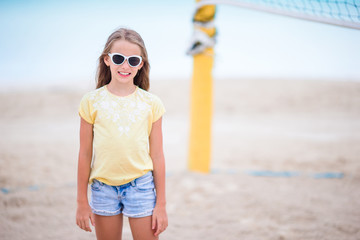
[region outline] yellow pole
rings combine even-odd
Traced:
[[[212,96],[213,82],[212,77],[213,59],[214,51],[212,47],[206,47],[202,52],[194,54],[193,61],[193,72],[191,88],[190,132],[188,169],[192,171],[206,173],[210,173],[211,147],[212,109]],[[215,14],[215,5],[208,5],[200,8],[194,16],[194,22],[207,22],[213,19]],[[201,31],[211,38],[215,36],[215,28],[213,27],[207,28],[200,25],[196,29]],[[195,43],[200,45],[200,42]]]
[[[208,47],[205,52],[194,56],[193,63],[193,73],[191,91],[191,104],[190,119],[191,123],[190,128],[190,138],[189,161],[189,170],[207,173],[210,171],[211,148],[212,104],[212,93],[213,83],[211,71],[213,64],[213,49]]]

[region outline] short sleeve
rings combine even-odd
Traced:
[[[152,122],[155,122],[162,117],[162,116],[165,112],[165,108],[161,100],[156,96],[154,96],[153,101],[152,111],[152,115],[153,117]]]
[[[93,108],[91,105],[89,98],[89,94],[85,94],[87,95],[84,95],[80,103],[79,109],[78,109],[80,117],[81,117],[86,121],[91,124],[94,124],[95,118],[93,110]]]

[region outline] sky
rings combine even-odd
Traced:
[[[167,1],[163,0],[111,1],[82,0],[78,1],[12,0],[14,1],[0,1],[0,80],[3,87],[13,87],[69,84],[76,82],[94,81],[98,57],[102,51],[107,38],[117,27],[129,27],[140,33],[144,40],[148,51],[151,68],[151,79],[169,80],[174,79],[190,79],[192,72],[192,57],[186,54],[193,29],[192,18],[195,7],[195,1]],[[319,79],[360,81],[360,30],[351,29],[250,10],[229,6],[220,5],[217,9],[215,22],[218,32],[215,50],[215,62],[213,73],[215,79],[228,78],[240,79],[245,78]]]

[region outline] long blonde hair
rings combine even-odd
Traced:
[[[134,84],[139,87],[147,91],[150,87],[149,78],[150,65],[148,60],[148,56],[144,41],[139,34],[135,31],[130,29],[120,28],[111,34],[107,40],[103,51],[99,59],[96,77],[97,87],[95,88],[99,88],[111,82],[111,75],[110,68],[105,64],[104,59],[110,51],[111,48],[114,42],[118,40],[125,40],[131,43],[135,44],[139,46],[141,50],[141,55],[143,63],[142,67],[134,78]]]

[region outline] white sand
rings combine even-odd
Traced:
[[[248,239],[292,239],[335,239],[360,239],[360,83],[348,82],[257,80],[216,80],[214,85],[213,155],[212,164],[213,171],[210,175],[186,172],[189,126],[189,81],[170,81],[153,81],[151,91],[161,97],[168,111],[164,117],[164,141],[168,172],[167,192],[169,227],[161,239],[210,239]],[[76,175],[79,122],[77,107],[82,96],[86,90],[70,91],[65,88],[53,88],[48,91],[33,92],[27,91],[0,93],[0,189],[0,239],[8,240],[31,239],[95,239],[95,234],[82,231],[75,225],[76,195]],[[247,173],[256,170],[267,170],[277,173],[281,171],[294,172],[299,175],[288,177],[256,177]],[[343,173],[344,177],[339,179],[315,178],[314,174],[324,172]],[[129,227],[125,224],[124,239],[132,239]]]

